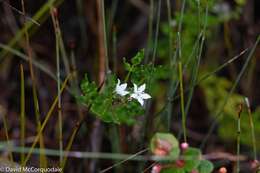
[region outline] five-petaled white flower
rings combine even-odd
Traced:
[[[144,84],[139,87],[138,88],[136,84],[134,84],[134,93],[131,94],[130,97],[136,99],[143,107],[144,101],[145,100],[150,98],[152,97],[148,94],[144,92],[146,85]]]
[[[118,82],[116,86],[115,92],[119,95],[124,96],[128,94],[130,92],[126,91],[127,85],[127,83],[120,84],[120,80],[118,78]]]

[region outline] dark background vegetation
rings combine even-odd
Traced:
[[[112,152],[114,146],[120,146],[115,151],[132,154],[141,150],[148,144],[152,133],[157,130],[153,124],[158,106],[164,104],[163,96],[153,102],[149,112],[149,122],[145,128],[148,132],[144,141],[140,141],[141,129],[142,125],[129,126],[125,125],[115,126],[100,122],[83,106],[78,105],[74,96],[67,91],[62,94],[62,109],[64,136],[62,141],[66,144],[80,117],[84,116],[85,120],[77,134],[71,150],[102,152]],[[76,72],[78,81],[80,81],[85,73],[89,74],[90,78],[98,83],[102,77],[100,72],[103,68],[100,64],[104,55],[104,47],[100,30],[100,13],[97,0],[65,0],[57,7],[59,21],[66,52],[69,58],[73,52],[75,56],[75,68],[70,64],[70,72]],[[149,16],[154,15],[152,27],[154,33],[156,26],[156,7],[153,14],[150,13],[150,0],[105,0],[105,7],[107,43],[109,62],[109,67],[120,77],[124,77],[123,58],[130,59],[141,49],[146,48],[148,44],[148,32]],[[235,0],[217,1],[216,4],[224,4],[233,12],[239,5],[242,11],[235,16],[209,27],[211,34],[206,38],[202,56],[201,69],[210,69],[224,63],[247,48],[251,48],[255,42],[260,30],[260,0],[245,0],[241,6]],[[34,112],[32,93],[32,83],[30,75],[28,62],[10,53],[0,58],[0,140],[5,141],[6,137],[1,116],[6,116],[9,129],[9,138],[19,141],[20,88],[20,64],[23,64],[25,73],[26,99],[26,131],[27,147],[31,144],[29,137],[35,136],[37,127]],[[48,17],[40,22],[40,26],[34,26],[34,30],[30,30],[30,44],[33,51],[33,59],[42,64],[55,74],[56,69],[55,46],[55,33],[51,17]],[[211,112],[207,106],[207,99],[204,87],[198,85],[195,89],[189,113],[188,126],[190,144],[199,147],[210,127],[213,119]],[[21,2],[17,0],[1,0],[0,5],[0,43],[7,44],[23,26],[23,16],[11,7],[21,10]],[[260,50],[258,45],[245,76],[242,78],[236,91],[240,95],[247,96],[251,103],[253,112],[260,104]],[[40,108],[41,120],[46,115],[53,100],[57,93],[57,82],[36,67],[34,69]],[[69,158],[66,168],[66,172],[97,172],[113,164],[114,160],[75,159]],[[235,140],[224,140],[220,137],[216,128],[203,149],[203,153],[218,152],[235,153]],[[58,149],[57,116],[52,116],[44,132],[45,147]],[[224,78],[233,83],[247,58],[246,54],[220,71],[216,75]],[[156,64],[165,64],[168,51],[167,42],[167,37],[162,26],[159,30],[158,52],[156,56]],[[46,1],[25,0],[26,15],[33,16]],[[112,171],[125,172],[136,172],[140,166],[140,162],[130,161],[120,165],[121,169],[115,169]],[[172,18],[176,20],[176,13],[180,11],[182,0],[171,0]],[[166,1],[162,1],[160,23],[162,25],[168,22]],[[218,166],[223,165],[227,166],[231,172],[234,162],[225,158],[213,160]],[[180,131],[180,123],[172,119],[170,131],[176,134]],[[14,47],[25,54],[25,42],[22,38]],[[111,136],[110,130],[115,128],[119,135],[118,144],[113,144],[114,140]],[[179,102],[173,102],[173,115],[179,115]],[[58,157],[48,157],[48,162],[52,165],[58,165]],[[39,159],[37,155],[33,155],[29,163],[33,165],[38,165]],[[248,158],[242,165],[244,171],[249,172],[250,162]],[[161,80],[162,93],[164,93],[169,83],[165,80]],[[65,68],[61,64],[61,76],[63,80],[67,75]],[[250,148],[246,144],[243,148],[246,154],[251,152]],[[189,74],[184,74],[185,80],[188,85]],[[184,23],[184,30],[189,32],[194,28],[187,28]],[[167,28],[176,34],[177,28]],[[176,47],[177,42],[173,41],[172,50]],[[143,119],[139,118],[139,124],[142,124]],[[18,159],[19,155],[17,153],[14,158]],[[148,167],[150,162],[142,166]],[[210,12],[213,17],[218,15]],[[6,157],[3,151],[1,157]],[[158,1],[154,1],[155,8]],[[153,32],[151,39],[155,39]],[[52,114],[57,115],[57,110]],[[182,53],[186,51],[184,46]],[[215,85],[220,84],[216,80]],[[45,15],[50,16],[49,12]]]

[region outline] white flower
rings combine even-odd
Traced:
[[[146,85],[144,84],[139,87],[138,88],[136,84],[134,84],[134,93],[132,93],[130,97],[136,99],[143,107],[144,101],[145,100],[150,98],[152,97],[148,94],[144,92]]]
[[[127,94],[130,92],[126,91],[127,85],[126,83],[120,84],[120,80],[118,78],[118,83],[117,83],[115,91],[118,95],[123,96],[127,95]]]

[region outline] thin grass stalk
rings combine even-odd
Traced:
[[[145,57],[144,62],[147,63],[149,59],[150,51],[150,50],[152,46],[153,29],[153,25],[154,11],[154,0],[150,0],[149,16],[148,25],[148,39],[145,52]]]
[[[62,33],[60,28],[60,24],[59,23],[58,18],[56,19],[57,21],[57,26],[59,34],[59,45],[62,61],[63,62],[66,73],[66,75],[70,74],[71,73],[70,69],[70,65],[68,56],[66,51],[65,48],[64,42],[62,37]]]
[[[51,14],[55,32],[55,37],[56,55],[56,65],[57,87],[57,93],[60,93],[60,37],[61,37],[58,25],[57,13],[58,13],[56,8],[54,8],[51,10]],[[60,167],[63,159],[63,153],[62,155],[63,149],[63,145],[62,138],[63,140],[62,122],[62,112],[61,101],[61,97],[62,96],[58,95],[58,102],[57,106],[58,110],[58,136],[60,155]]]
[[[72,133],[69,139],[69,141],[66,147],[65,152],[69,152],[72,146],[74,140],[78,131],[81,126],[81,123],[78,123],[75,128],[74,128]],[[61,167],[63,171],[64,170],[68,157],[68,156],[66,153],[64,157],[63,158],[63,159],[61,163]]]
[[[26,125],[25,118],[25,95],[24,78],[24,73],[23,66],[24,65],[20,64],[20,76],[21,80],[20,85],[20,91],[21,89],[20,94],[20,128],[21,130],[20,134],[21,132],[20,138],[21,142],[20,143],[23,149],[25,147],[25,129]],[[23,163],[25,158],[24,152],[21,152],[21,163]],[[23,151],[25,150],[21,150]]]
[[[78,85],[79,83],[77,71],[77,67],[75,57],[74,49],[72,48],[70,53],[70,57],[72,70],[72,74],[74,74],[71,84],[72,84],[72,91],[73,95],[78,96],[80,94],[80,90]],[[83,113],[81,109],[81,107],[79,103],[77,101],[77,111],[79,115],[80,119],[83,119],[85,115]]]
[[[201,12],[200,11],[201,7],[200,0],[196,1],[197,3],[198,17],[198,31],[202,30],[201,29]],[[208,3],[207,0],[206,3]]]
[[[253,148],[253,154],[254,160],[257,160],[257,156],[256,143],[255,131],[253,117],[252,115],[250,103],[248,98],[246,96],[245,101],[245,105],[246,105],[249,118],[250,127],[251,131],[251,136]]]
[[[170,30],[169,35],[168,41],[169,47],[169,60],[171,60],[173,56],[173,42],[172,38],[173,40],[172,28],[172,24],[171,23],[172,21],[171,12],[172,14],[171,9],[171,4],[170,0],[167,0],[167,10],[168,22],[168,26]],[[173,66],[172,61],[169,62],[171,62],[171,66]]]
[[[240,171],[240,158],[239,160],[240,152],[240,144],[241,128],[241,118],[240,120],[241,116],[242,108],[242,103],[241,105],[240,103],[238,112],[237,127],[237,159],[236,164],[237,162],[236,168],[236,172],[239,173]]]
[[[181,41],[181,35],[183,22],[183,18],[186,4],[186,0],[183,0],[182,3],[181,12],[180,19],[178,27],[176,42],[177,42],[177,46],[175,54],[173,57],[173,64],[176,64],[176,60],[181,58],[181,50],[182,52],[181,48],[182,50]]]
[[[218,111],[215,116],[216,117],[213,121],[212,125],[211,125],[209,130],[206,135],[201,144],[200,147],[202,150],[204,147],[206,142],[210,136],[217,125],[219,121],[220,119],[221,121],[223,110],[224,108],[227,103],[228,100],[231,95],[232,94],[233,94],[238,84],[247,68],[249,63],[252,58],[256,48],[260,40],[260,36],[258,36],[256,41],[249,54],[244,64],[235,81],[231,89],[227,95],[224,99],[223,103]]]
[[[231,63],[242,57],[242,55],[246,53],[248,50],[248,48],[246,48],[237,55],[230,59],[226,62],[221,65],[214,70],[204,75],[200,78],[199,78],[195,84],[195,86],[196,86],[203,81],[207,79],[211,76],[215,74],[220,71]],[[171,92],[171,94],[169,94],[168,98],[168,102],[172,102],[180,98],[180,95],[175,95],[177,96],[173,97],[175,92]],[[188,60],[183,69],[185,69],[182,71],[186,71],[185,70],[190,61],[190,58],[188,58]],[[193,50],[190,57],[192,56],[195,49],[194,49],[197,44],[197,42],[196,42],[193,48]],[[190,89],[188,88],[186,89],[185,89],[184,93],[187,93]],[[174,90],[170,90],[170,91],[174,91],[177,89],[172,89]],[[178,84],[178,81],[177,82]]]
[[[102,1],[96,1],[97,15],[97,23],[98,29],[97,33],[98,41],[98,53],[99,57],[98,80],[99,85],[103,84],[105,83],[106,75],[110,72],[108,64],[109,64],[108,59],[107,43],[106,30],[105,15],[105,11],[104,0],[100,0]],[[91,139],[90,146],[91,144],[92,151],[99,151],[101,147],[101,141],[103,137],[102,132],[103,134],[101,121],[97,118],[93,123],[95,124],[93,130],[92,128],[92,133],[90,137]],[[89,167],[90,167],[90,172],[95,171],[96,167],[96,164],[97,160],[92,160]],[[104,87],[104,85],[101,86]]]
[[[70,66],[67,54],[65,49],[64,42],[62,36],[62,34],[58,18],[58,9],[52,7],[52,12],[54,8],[55,9],[55,13],[57,14],[51,14],[52,20],[54,20],[55,24],[54,27],[55,25],[55,37],[57,36],[56,40],[57,40],[58,43],[55,43],[59,45],[59,50],[57,51],[60,51],[61,57],[65,68],[66,74],[66,75],[70,74]]]
[[[73,78],[74,80],[70,83],[72,83],[73,93],[75,95],[79,95],[80,93],[80,91],[78,85],[79,84],[78,79],[77,68],[74,49],[73,47],[70,52],[70,59],[72,71],[73,75],[74,73],[74,78]]]
[[[108,12],[109,16],[109,18],[107,24],[107,30],[111,32],[107,32],[107,36],[106,37],[108,42],[106,43],[110,43],[111,41],[112,45],[110,46],[108,45],[108,56],[112,58],[113,60],[113,64],[116,58],[117,57],[113,55],[116,55],[115,50],[116,52],[116,46],[114,41],[116,41],[116,26],[114,24],[115,15],[118,7],[118,0],[113,0],[115,1],[112,1],[111,7]],[[109,51],[109,49],[110,49],[112,50]],[[114,72],[115,72],[115,71],[113,68]],[[114,68],[114,66],[112,67]]]
[[[12,146],[9,139],[9,135],[8,131],[9,131],[8,125],[6,117],[6,113],[5,112],[2,118],[3,118],[4,131],[7,143],[7,147],[4,149],[7,149],[9,158],[12,162],[14,159],[13,160],[13,155],[11,151],[12,150]]]
[[[246,48],[237,55],[230,59],[226,62],[221,65],[211,72],[208,73],[203,76],[197,81],[196,85],[200,83],[205,80],[211,76],[215,74],[227,66],[235,61],[243,55],[248,51],[248,48]]]
[[[148,171],[155,165],[159,163],[155,162],[151,164],[144,169],[141,173],[147,173],[147,171]]]
[[[204,40],[203,37],[198,51],[199,52],[196,59],[197,59],[197,61],[194,65],[192,71],[191,81],[189,89],[189,92],[186,105],[185,106],[185,114],[188,115],[188,113],[190,106],[193,95],[194,89],[196,85],[197,78],[199,70],[200,63],[201,59],[201,56],[203,45]]]
[[[105,15],[105,8],[104,1],[102,0],[101,2],[101,6],[102,22],[103,34],[103,38],[105,55],[104,59],[105,57],[105,63],[104,61],[106,73],[110,72],[109,71],[108,53],[107,38],[106,24]]]
[[[121,161],[107,168],[100,171],[100,173],[104,173],[109,171],[115,167],[116,167],[126,162],[139,155],[147,151],[148,151],[147,147],[146,149],[144,149],[136,153]]]
[[[154,161],[158,162],[163,161],[171,161],[175,159],[177,159],[170,156],[157,156],[148,154],[144,154],[144,152],[149,151],[149,147],[145,149],[137,152],[140,154],[128,154],[118,153],[96,152],[74,151],[63,152],[64,158],[66,154],[67,158],[82,159],[96,159],[113,160],[117,160],[136,161],[144,162],[149,161]],[[222,159],[232,161],[237,161],[237,158],[241,161],[248,161],[248,157],[244,155],[240,155],[239,158],[236,157],[236,155],[232,155],[229,153],[223,153],[219,152],[217,153],[213,153],[200,156],[204,159],[211,159],[215,160],[218,159]],[[60,153],[59,154],[59,150],[46,148],[45,150],[47,155],[51,157],[59,157]],[[14,153],[21,153],[22,151],[22,147],[14,145],[14,143],[11,143],[10,151]],[[6,151],[7,146],[8,146],[7,142],[0,142],[0,151]],[[42,148],[34,148],[32,152],[32,154],[37,155],[41,152]],[[30,152],[31,148],[29,147],[24,147],[24,153],[26,153]],[[179,159],[191,159],[181,155]],[[134,157],[132,156],[135,155]]]
[[[65,80],[62,85],[61,88],[60,93],[58,93],[58,94],[55,98],[47,114],[46,115],[44,120],[39,131],[38,132],[30,149],[23,163],[22,162],[22,166],[25,166],[28,161],[29,160],[33,150],[39,140],[42,133],[45,127],[53,112],[55,107],[56,107],[58,100],[59,95],[61,95],[65,88],[69,79],[71,78],[71,75],[69,75]]]
[[[170,86],[168,92],[166,106],[162,109],[165,109],[167,111],[166,116],[166,120],[163,122],[167,122],[166,126],[168,130],[170,127],[171,118],[172,112],[172,104],[174,100],[176,100],[177,97],[179,98],[180,95],[179,95],[174,97],[175,94],[177,90],[179,85],[179,81],[176,79],[172,78],[170,82]],[[183,68],[183,72],[186,71],[187,68],[192,59],[193,56],[196,50],[199,45],[200,42],[199,41],[201,36],[198,36],[194,45],[192,49],[192,51],[189,57],[188,58],[187,62],[185,62],[185,64]],[[172,68],[174,68],[174,64],[171,65],[173,65]],[[170,62],[173,63],[173,61]]]
[[[59,5],[64,1],[62,0],[48,0],[36,13],[32,18],[32,20],[30,20],[29,20],[25,23],[23,28],[19,31],[17,33],[8,43],[8,47],[14,47],[23,37],[26,31],[30,31],[36,26],[38,26],[39,25],[35,25],[32,21],[33,20],[39,22],[37,23],[41,23],[41,21],[45,21],[47,19],[46,16],[46,15],[50,14],[48,13],[50,8],[54,5]],[[4,50],[0,52],[0,61],[5,57],[7,56],[9,52],[5,50]],[[29,32],[31,33],[33,32]]]
[[[119,142],[120,137],[118,129],[118,126],[114,125],[112,125],[109,129],[109,137],[110,137],[112,153],[119,153],[121,152],[121,148],[120,141]],[[122,168],[123,167],[120,166],[116,167],[115,173],[116,172],[123,172]]]
[[[195,82],[196,84],[199,68],[200,62],[202,49],[203,47],[203,43],[204,41],[201,33],[200,33],[196,42],[195,41],[195,46],[194,46],[191,54],[188,59],[188,60],[184,66],[184,70],[182,70],[182,73],[187,69],[190,61],[192,62],[192,58],[191,58],[194,52],[194,55],[197,51],[198,52],[195,56],[197,60],[197,61],[194,65],[192,69],[191,86],[189,89],[188,98],[187,97],[187,102],[185,105],[184,112],[185,110],[185,123],[186,125],[186,121],[188,114],[188,112],[192,98],[194,89],[195,87]],[[179,139],[184,131],[180,131],[178,135],[178,139]],[[180,95],[181,101],[182,103],[182,100],[181,93],[178,95]],[[184,96],[185,91],[183,87],[183,94]],[[177,83],[179,84],[180,79]],[[177,91],[177,86],[176,89]],[[183,117],[182,120],[183,122]],[[200,38],[202,37],[202,39]],[[201,42],[200,40],[201,39]],[[186,130],[186,127],[185,128]]]
[[[4,0],[1,0],[0,2],[6,5],[14,11],[20,15],[21,15],[27,20],[25,21],[30,21],[35,24],[39,26],[40,26],[40,23],[35,20],[27,15],[28,14],[24,14],[24,13],[13,6],[9,4],[9,3]]]
[[[184,104],[184,98],[183,85],[183,81],[182,66],[182,62],[179,62],[178,65],[179,73],[180,89],[181,102],[181,106],[182,122],[182,126],[183,134],[184,142],[187,142],[186,127],[186,118]]]
[[[158,0],[157,15],[156,24],[155,37],[153,49],[152,60],[153,67],[154,66],[156,54],[157,52],[158,39],[159,31],[160,22],[161,14],[161,0]]]
[[[174,55],[171,57],[170,62],[172,69],[175,65],[178,66],[176,62],[177,59],[180,59],[181,55],[181,33],[183,21],[183,17],[185,8],[186,0],[184,0],[182,1],[181,14],[180,21],[179,21],[177,34],[176,41],[176,49]],[[170,128],[170,124],[169,124],[171,119],[172,109],[172,104],[173,97],[178,88],[179,82],[172,78],[170,82],[170,86],[168,91],[167,102],[165,107],[167,112],[166,115],[166,122],[168,122],[166,126],[168,126],[165,128],[169,129]],[[168,19],[169,17],[169,3],[167,3],[168,9]]]
[[[207,23],[208,13],[208,4],[207,4],[205,12],[205,16],[203,28],[200,34],[199,33],[199,38],[201,38],[200,45],[198,51],[198,53],[196,57],[197,61],[195,66],[193,68],[194,71],[192,72],[191,87],[189,89],[189,93],[186,105],[185,106],[185,114],[187,119],[188,113],[192,99],[195,86],[196,86],[199,69],[202,53],[203,48],[205,39],[205,35]],[[200,28],[200,9],[200,2],[198,2],[198,14],[199,30]]]
[[[51,71],[50,71],[49,67],[45,66],[41,61],[41,63],[36,61],[37,60],[32,59],[32,62],[33,66],[46,74],[51,78],[56,81],[57,80],[55,74]],[[0,48],[3,49],[8,52],[14,54],[12,55],[16,55],[13,57],[17,57],[20,58],[25,61],[29,61],[29,57],[21,52],[20,51],[8,46],[1,43],[0,44]]]
[[[32,48],[31,50],[29,35],[28,30],[25,30],[24,34],[26,42],[26,49],[29,59],[29,69],[32,82],[33,99],[34,105],[34,111],[36,119],[37,125],[37,130],[39,130],[41,125],[40,119],[40,115],[39,104],[37,93],[36,80],[34,73],[32,62]],[[40,166],[43,167],[47,167],[47,159],[45,158],[44,151],[40,156]],[[40,134],[40,141],[39,141],[41,148],[44,148],[44,141],[43,136],[44,135]],[[21,0],[22,11],[25,15],[25,7],[24,0]]]
[[[60,157],[60,163],[61,163],[63,159],[62,155],[63,149],[63,136],[62,123],[63,125],[62,115],[61,98],[61,97],[59,94],[58,101],[58,106],[57,104],[58,110],[58,118],[59,138]],[[57,68],[56,66],[57,70],[57,93],[60,93],[60,63],[59,44],[60,36],[57,32],[58,35],[56,35],[56,62]]]
[[[113,71],[116,72],[117,70],[117,49],[116,51],[117,45],[117,34],[115,25],[114,27],[112,26],[113,24],[115,12],[117,5],[118,1],[117,0],[113,3],[112,8],[112,16],[110,20],[110,27],[108,28],[112,29],[112,51],[113,67]],[[113,124],[110,128],[109,126],[109,133],[111,145],[112,152],[115,153],[120,153],[121,151],[120,143],[119,139],[120,139],[119,133],[118,129],[119,130],[118,126],[114,125]],[[122,168],[121,166],[117,166],[115,172],[123,172]]]
[[[113,65],[113,71],[116,72],[117,70],[117,63],[118,65],[117,60],[117,34],[116,27],[113,27],[112,32],[112,45],[113,43],[112,50]]]
[[[191,102],[194,90],[195,87],[198,79],[197,78],[199,70],[200,63],[203,49],[205,39],[205,35],[207,23],[208,13],[208,4],[207,4],[205,12],[205,16],[202,32],[198,35],[201,36],[200,46],[199,47],[197,56],[196,60],[197,60],[196,66],[194,66],[194,72],[192,72],[191,87],[188,89],[190,90],[189,92],[188,99],[185,108],[186,117],[188,114],[188,112]],[[199,30],[200,28],[201,16],[200,11],[200,1],[198,1],[198,16]]]
[[[89,159],[95,159],[116,160],[126,160],[123,162],[130,161],[140,161],[144,162],[149,161],[163,161],[170,160],[174,159],[170,156],[166,156],[162,157],[160,156],[140,155],[150,150],[147,148],[143,150],[142,150],[137,153],[133,154],[112,153],[95,152],[91,152],[73,151],[69,151],[69,149],[67,153],[66,149],[63,153],[64,159],[67,157],[68,160],[68,158]],[[28,147],[21,148],[23,147],[17,146],[12,146],[12,143],[10,149],[13,153],[22,153],[20,152],[29,153],[32,149]],[[47,149],[47,148],[43,150],[45,150],[46,154],[47,155],[51,157],[59,157],[60,153],[59,154],[59,150],[51,149]],[[31,154],[38,155],[42,152],[41,150],[43,149],[39,148],[34,148]],[[0,146],[0,151],[6,151],[7,143],[8,142],[5,142],[5,146],[2,142]]]

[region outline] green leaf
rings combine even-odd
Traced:
[[[200,173],[211,173],[213,171],[214,167],[212,163],[210,161],[206,160],[201,160],[201,161],[198,168],[199,172]]]
[[[169,169],[164,169],[160,172],[163,173],[185,173],[185,170],[184,169],[172,168],[167,168]]]
[[[143,49],[137,53],[131,60],[132,65],[135,66],[140,64],[144,58],[144,50]]]
[[[156,149],[159,148],[165,149],[164,146],[160,145],[160,142],[168,146],[166,147],[170,150],[167,155],[172,157],[172,160],[174,160],[178,158],[180,151],[179,147],[179,143],[175,136],[169,133],[156,133],[152,139],[151,140],[150,144],[150,148],[153,153],[155,153]]]
[[[185,162],[185,167],[183,168],[187,171],[192,171],[192,170],[197,168],[199,165],[200,164],[201,152],[199,149],[190,147],[186,150],[185,150],[183,154]]]
[[[83,97],[81,97],[81,101],[82,99],[85,103],[89,104],[92,100],[94,100],[98,93],[97,90],[98,90],[96,84],[93,82],[90,83],[86,74],[85,77],[82,82],[81,85],[81,89],[83,93]]]
[[[126,70],[127,71],[131,71],[132,69],[132,68],[131,64],[127,62],[125,58],[123,58],[123,61],[124,67]]]

